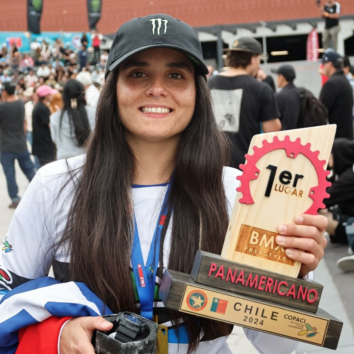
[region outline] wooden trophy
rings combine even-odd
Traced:
[[[257,135],[252,138],[245,165],[241,166],[243,173],[239,178],[240,186],[225,240],[221,256],[201,251],[197,252],[191,275],[169,270],[165,272],[160,289],[160,296],[166,307],[186,313],[217,320],[332,349],[337,347],[343,323],[318,307],[323,287],[314,281],[298,278],[301,264],[287,257],[284,249],[276,244],[277,228],[280,224],[293,223],[295,216],[302,214],[317,214],[317,210],[324,207],[323,199],[329,196],[325,190],[330,184],[326,179],[328,172],[326,168],[330,155],[336,130],[335,124],[317,127]]]

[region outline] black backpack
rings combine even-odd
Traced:
[[[300,114],[298,122],[297,128],[301,128],[312,127],[322,125],[326,125],[328,122],[328,113],[327,109],[324,104],[311,93],[311,92],[304,88],[299,88],[299,90],[301,101],[301,105]]]

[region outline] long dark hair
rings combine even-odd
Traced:
[[[131,187],[135,163],[135,158],[125,138],[125,131],[118,114],[116,81],[118,77],[118,70],[108,75],[99,100],[95,131],[88,144],[87,157],[74,191],[74,198],[60,245],[68,241],[71,253],[70,268],[72,280],[84,282],[115,312],[124,311],[137,311],[134,300],[132,279],[129,271],[133,232],[131,202]],[[196,74],[196,103],[193,118],[183,133],[176,154],[176,164],[169,197],[169,211],[166,219],[171,218],[171,210],[173,206],[173,225],[171,239],[171,252],[168,265],[163,264],[163,246],[168,222],[164,226],[160,252],[160,266],[187,273],[191,273],[194,257],[198,249],[220,254],[228,224],[226,201],[222,179],[223,167],[226,163],[227,151],[227,142],[218,129],[213,116],[210,93],[204,78]],[[189,336],[189,353],[198,346],[202,329],[205,341],[230,334],[231,329],[230,325],[170,311],[173,322],[177,325],[177,317],[183,317]]]
[[[81,147],[84,146],[91,132],[86,110],[85,90],[83,85],[77,80],[69,79],[65,85],[63,91],[62,97],[64,105],[61,112],[59,128],[61,129],[63,117],[66,111],[68,116],[70,129],[70,134],[74,128],[77,145]]]

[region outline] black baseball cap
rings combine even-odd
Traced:
[[[322,63],[324,64],[328,62],[336,63],[339,62],[343,62],[343,59],[341,55],[334,51],[327,51],[329,52],[325,52],[322,57]]]
[[[174,49],[187,55],[193,62],[197,72],[205,76],[209,72],[203,61],[202,47],[197,34],[191,26],[177,19],[165,14],[154,14],[143,17],[135,18],[127,22],[121,26],[115,35],[108,58],[106,68],[106,77],[109,71],[114,71],[118,66],[121,63],[132,55],[145,50],[155,48],[165,48]]]
[[[271,69],[271,72],[276,74],[283,75],[285,79],[289,82],[292,82],[296,77],[296,75],[294,67],[291,65],[282,65],[276,69]]]
[[[234,41],[229,49],[226,49],[226,51],[240,51],[253,53],[257,55],[261,55],[262,53],[262,47],[260,43],[255,39],[251,37],[243,37]]]

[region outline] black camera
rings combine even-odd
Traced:
[[[123,312],[116,315],[103,316],[105,319],[113,324],[113,328],[108,332],[95,331],[93,337],[93,346],[94,344],[96,354],[116,354],[120,353],[125,354],[154,354],[156,350],[156,339],[158,326],[156,323],[134,313],[128,312]]]

